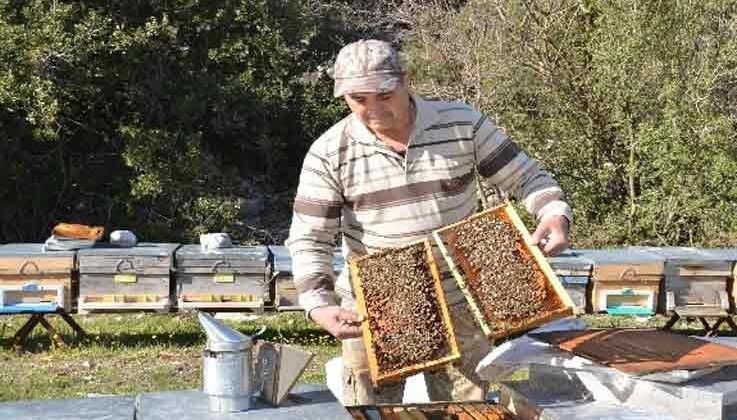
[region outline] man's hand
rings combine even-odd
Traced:
[[[358,313],[340,308],[339,306],[325,306],[316,308],[310,311],[309,317],[335,337],[341,340],[346,339],[361,337],[361,326],[362,318]]]
[[[539,246],[545,256],[556,256],[568,247],[569,221],[565,216],[551,216],[542,220],[533,234],[531,244]]]

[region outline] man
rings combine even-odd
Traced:
[[[410,93],[406,70],[397,53],[388,43],[375,40],[362,40],[345,46],[339,53],[333,71],[335,97],[343,97],[351,111],[350,115],[336,124],[315,141],[305,158],[294,206],[293,220],[287,245],[292,256],[295,283],[300,293],[300,302],[311,319],[342,341],[345,370],[343,404],[348,405],[401,401],[402,386],[388,386],[374,391],[371,386],[365,350],[361,337],[360,322],[346,269],[335,284],[331,263],[336,234],[342,233],[344,255],[363,255],[383,248],[400,246],[424,238],[434,230],[466,218],[477,210],[477,196],[474,169],[493,184],[519,198],[539,222],[532,238],[547,255],[554,255],[566,248],[571,212],[557,183],[511,141],[495,123],[466,104],[428,101]],[[432,400],[484,399],[486,386],[474,372],[475,365],[488,353],[489,344],[476,325],[464,300],[448,298],[454,324],[460,343],[463,363],[425,377]]]

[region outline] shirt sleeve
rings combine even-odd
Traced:
[[[545,218],[552,216],[564,216],[572,223],[572,212],[559,185],[551,175],[541,169],[537,161],[531,158],[515,144],[495,122],[481,115],[475,127],[475,142],[478,170],[480,175],[485,178],[505,192],[519,199],[530,213],[535,216],[538,222]]]
[[[318,307],[338,304],[334,290],[335,280],[332,262],[335,245],[335,239],[340,227],[340,220],[343,197],[338,179],[328,160],[315,143],[305,157],[300,176],[298,188],[293,208],[293,214],[289,237],[286,242],[292,259],[292,270],[296,289],[299,293],[299,302],[308,317],[311,310]]]

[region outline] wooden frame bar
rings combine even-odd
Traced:
[[[531,237],[520,217],[508,201],[500,205],[475,214],[464,220],[434,231],[432,235],[448,265],[461,291],[465,297],[473,314],[485,335],[492,339],[500,338],[544,324],[551,321],[575,314],[575,305],[545,257],[537,245],[531,245]],[[467,281],[467,275],[453,257],[448,244],[443,240],[443,236],[448,232],[467,222],[486,217],[493,217],[500,218],[511,225],[520,237],[524,252],[531,258],[536,270],[543,276],[551,290],[555,292],[557,298],[560,303],[558,307],[528,319],[519,325],[510,328],[498,329],[487,320]]]
[[[440,274],[432,250],[432,246],[429,240],[425,239],[402,247],[383,250],[376,253],[349,260],[350,272],[359,312],[364,318],[362,325],[362,333],[367,353],[371,378],[375,387],[396,382],[414,374],[437,368],[460,359],[460,354],[444,291],[442,287]],[[446,331],[446,337],[449,349],[449,354],[439,359],[417,364],[388,372],[381,372],[373,346],[373,335],[368,320],[369,316],[362,285],[362,281],[358,266],[361,261],[385,256],[396,250],[415,246],[420,243],[425,247],[426,259],[430,273],[433,279],[434,289],[438,302],[442,322]]]

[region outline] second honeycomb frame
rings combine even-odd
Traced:
[[[531,245],[531,236],[512,204],[506,201],[499,205],[475,214],[464,220],[444,227],[433,232],[432,236],[438,247],[461,291],[465,297],[473,314],[485,335],[491,339],[499,339],[515,333],[528,330],[554,320],[575,314],[575,305],[537,245]],[[545,279],[550,290],[554,291],[559,302],[558,307],[530,318],[510,328],[498,328],[487,320],[481,308],[480,303],[473,293],[466,278],[467,274],[456,260],[443,236],[460,225],[484,217],[496,217],[511,225],[519,238],[524,251],[531,259],[535,266],[535,270]]]

